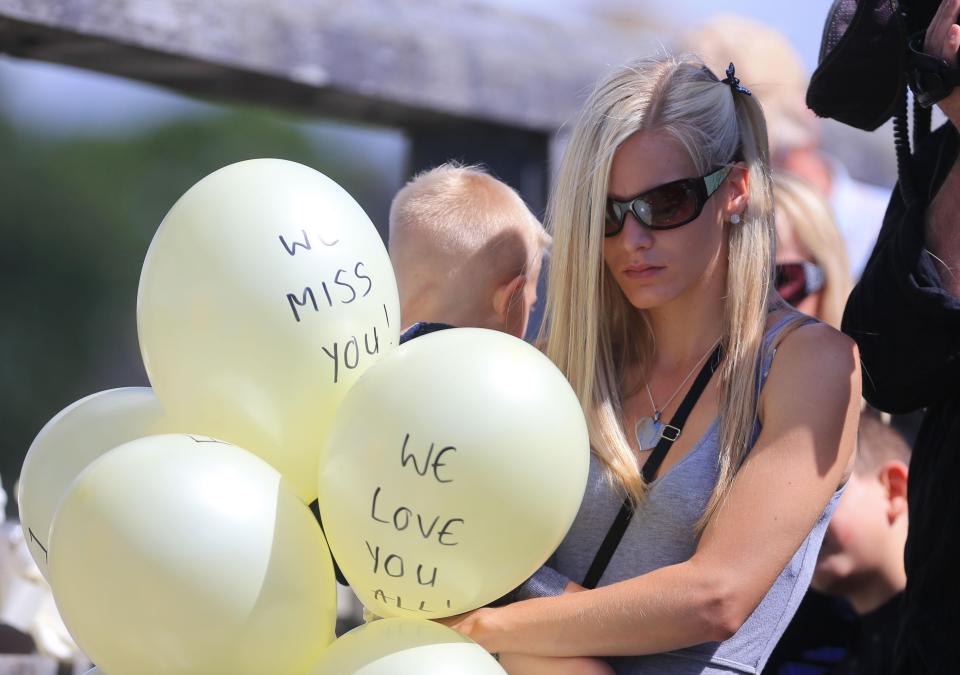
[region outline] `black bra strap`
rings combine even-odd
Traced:
[[[668,425],[664,427],[663,433],[656,447],[646,460],[642,469],[642,475],[645,482],[650,483],[655,477],[673,442],[678,438],[687,418],[722,360],[722,349],[718,345],[700,372]],[[620,542],[633,516],[633,505],[628,495],[624,501],[585,576],[582,586],[589,589],[595,588]]]

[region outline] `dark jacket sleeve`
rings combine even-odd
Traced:
[[[960,373],[960,301],[945,290],[924,239],[926,209],[942,183],[957,156],[958,140],[956,130],[948,123],[931,135],[915,155],[913,167],[920,198],[916,204],[909,207],[904,204],[898,189],[894,190],[876,246],[860,280],[848,300],[843,319],[843,330],[857,342],[862,358],[864,396],[873,406],[892,413],[903,413],[929,406],[956,390]],[[960,216],[958,212],[956,227],[960,228]]]

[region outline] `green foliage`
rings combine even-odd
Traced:
[[[278,116],[259,111],[241,110],[213,117],[181,120],[131,136],[87,137],[56,140],[26,135],[0,120],[0,351],[0,393],[3,402],[0,420],[0,470],[6,490],[10,491],[30,443],[43,424],[66,405],[91,393],[112,387],[147,385],[136,340],[135,305],[140,269],[153,232],[176,199],[200,178],[229,163],[257,157],[280,157],[318,168],[356,195],[377,193],[370,183],[378,179],[335,143],[317,144],[300,128]]]

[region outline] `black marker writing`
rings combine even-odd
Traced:
[[[446,546],[456,546],[459,542],[450,540],[455,536],[453,530],[457,523],[464,523],[464,519],[456,517],[445,520],[439,530],[436,529],[442,517],[435,515],[432,519],[406,506],[397,506],[389,516],[389,506],[386,510],[382,508],[378,510],[378,504],[381,497],[382,488],[378,485],[373,494],[371,504],[371,519],[382,524],[392,525],[395,530],[400,532],[408,530],[412,523],[416,523],[420,536],[425,540],[432,538],[435,531],[437,543]]]
[[[338,356],[339,346],[336,342],[333,345],[333,354],[324,346],[321,346],[322,350],[334,361],[334,370],[333,383],[338,383],[339,365],[339,360]]]
[[[48,563],[48,553],[47,549],[43,544],[36,536],[33,532],[31,528],[28,527],[28,531],[31,541],[35,542],[38,547],[43,551],[45,563]]]
[[[369,343],[369,338],[368,334],[364,333],[364,342],[365,350],[368,355],[376,355],[379,351],[379,340],[376,326],[373,327],[373,334],[374,344],[372,350]]]
[[[298,312],[297,307],[306,307],[309,298],[315,312],[319,310],[316,298],[313,291],[310,287],[305,287],[302,298],[298,300],[296,295],[290,292],[286,295],[288,302],[297,322],[301,321],[300,313]]]
[[[343,364],[349,369],[355,369],[359,363],[359,351],[358,342],[356,336],[352,336],[350,340],[345,343],[343,355]],[[351,366],[350,350],[351,346],[353,349],[353,362]]]
[[[404,576],[404,562],[402,558],[395,554],[390,554],[384,561],[384,570],[387,574],[389,576],[396,578]],[[391,562],[394,561],[393,570],[391,572]]]
[[[369,294],[372,289],[373,284],[371,278],[365,274],[361,274],[360,270],[364,266],[362,262],[357,262],[354,268],[354,274],[358,280],[362,279],[367,281],[367,289],[363,293],[363,297],[365,297]]]
[[[401,463],[403,467],[407,466],[408,462],[412,462],[414,469],[418,475],[425,476],[428,470],[432,468],[434,478],[440,483],[451,483],[453,479],[445,479],[440,477],[439,468],[446,466],[442,459],[445,454],[449,452],[456,452],[455,446],[445,446],[434,456],[435,444],[431,443],[430,448],[423,462],[422,468],[418,463],[416,455],[412,452],[408,453],[407,448],[410,437],[409,432],[405,437],[401,447]]]
[[[435,611],[427,607],[426,600],[421,600],[417,606],[405,606],[402,599],[399,595],[394,598],[388,595],[381,589],[374,589],[374,600],[378,601],[386,605],[394,605],[396,608],[411,611],[418,611],[428,613]],[[451,609],[451,600],[446,600],[447,607]]]
[[[371,513],[371,518],[375,521],[383,523],[389,524],[390,521],[381,519],[376,516],[376,510],[377,500],[382,488],[378,486],[375,490],[373,495]]]
[[[405,564],[403,558],[396,554],[388,554],[381,564],[380,556],[381,550],[379,545],[374,547],[365,539],[365,543],[373,563],[373,573],[376,574],[382,570],[389,576],[395,578],[400,578],[404,576],[405,572]],[[438,568],[434,566],[430,579],[424,581],[424,565],[418,563],[416,573],[417,583],[422,586],[435,587],[438,573]]]
[[[312,250],[309,236],[306,230],[300,230],[304,241],[293,241],[289,245],[283,235],[278,236],[281,243],[289,255],[295,256],[297,251],[297,247],[301,247],[306,251]],[[321,234],[316,236],[324,246],[331,247],[339,243],[339,238],[331,242],[327,241]]]
[[[334,279],[334,283],[339,286],[347,288],[350,292],[350,296],[349,299],[341,300],[341,304],[350,304],[356,299],[357,295],[356,291],[350,283],[341,281],[341,275],[345,274],[347,270],[339,269],[336,273]],[[358,263],[359,266],[362,263]]]
[[[464,523],[464,520],[459,518],[454,518],[447,521],[437,536],[438,541],[441,545],[448,546],[456,546],[460,542],[445,542],[444,537],[453,535],[448,529],[455,523]]]
[[[287,242],[281,234],[279,239],[289,255],[294,256],[296,255],[296,250],[298,246],[307,251],[311,250],[311,245],[309,241],[309,238],[305,230],[301,230],[303,237],[303,242],[293,241],[292,245],[288,245]]]
[[[424,583],[422,575],[423,565],[421,564],[417,566],[417,578],[418,584],[422,586],[426,586],[435,587],[437,578],[438,568],[434,566],[432,575],[431,579],[425,582]]]
[[[350,338],[342,342],[335,342],[329,347],[321,345],[322,351],[333,361],[333,384],[339,383],[340,364],[350,371],[359,367],[362,355],[358,336],[350,336]],[[373,326],[370,332],[364,332],[363,337],[364,353],[369,356],[373,356],[379,353],[379,339],[377,327]]]
[[[296,321],[300,322],[302,318],[301,308],[312,308],[314,312],[319,312],[325,300],[326,307],[332,308],[342,305],[352,304],[362,297],[366,297],[372,290],[373,284],[371,277],[362,272],[364,265],[361,261],[353,267],[352,273],[347,269],[340,268],[333,272],[332,279],[328,278],[313,286],[305,286],[300,293],[292,292],[285,295]],[[296,246],[305,246],[299,242],[295,242],[291,247],[287,248],[288,252],[295,251]],[[386,319],[389,327],[389,318],[386,314],[386,306],[384,305]],[[316,291],[317,287],[322,292],[322,296]],[[358,288],[362,288],[362,294],[358,292]]]
[[[335,244],[339,243],[339,239],[336,239],[331,242],[326,241],[323,237],[318,235],[318,237],[323,245],[327,247],[331,247],[337,245]]]
[[[184,434],[196,443],[212,443],[228,445],[233,445],[224,441],[207,436],[197,436],[188,434]]]

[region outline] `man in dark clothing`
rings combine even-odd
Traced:
[[[901,623],[902,592],[906,582],[903,555],[908,529],[907,505],[910,447],[898,432],[883,422],[876,412],[868,409],[862,413],[859,428],[859,445],[855,465],[844,494],[836,508],[823,541],[809,591],[767,663],[763,674],[790,675],[894,675],[894,650]]]
[[[894,192],[874,251],[847,305],[842,329],[857,341],[862,356],[864,396],[873,405],[892,414],[927,409],[915,446],[909,472],[909,531],[905,556],[907,583],[902,608],[903,622],[898,643],[896,673],[955,673],[960,669],[955,643],[960,634],[960,544],[957,526],[960,521],[960,496],[955,485],[960,472],[960,169],[957,128],[960,123],[960,88],[938,103],[950,121],[926,139],[912,158],[913,176],[921,197],[914,204],[905,204],[898,190]],[[930,24],[924,51],[942,57],[956,69],[960,35],[955,8],[951,17]]]

